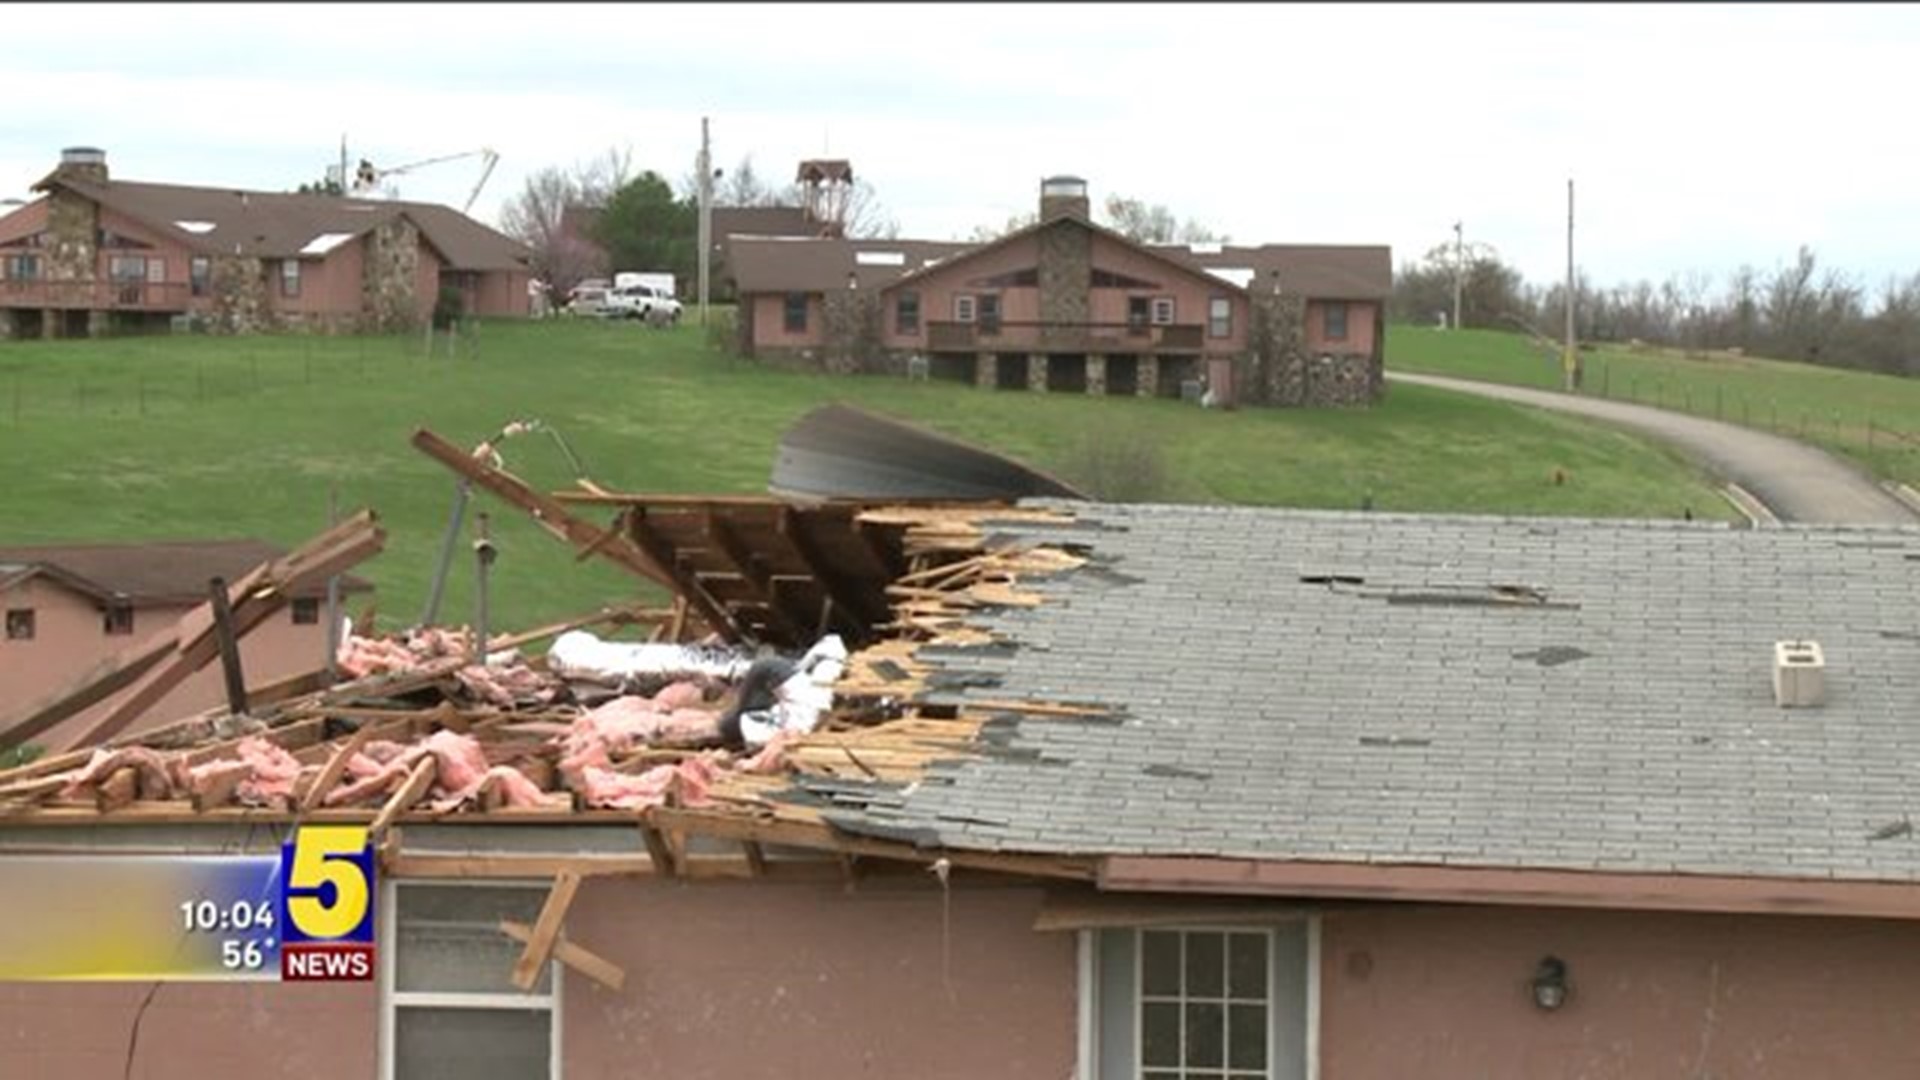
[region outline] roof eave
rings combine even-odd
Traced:
[[[1097,881],[1102,890],[1328,898],[1687,912],[1820,915],[1920,920],[1920,890],[1913,882],[1619,871],[1171,856],[1110,856],[1102,858]]]

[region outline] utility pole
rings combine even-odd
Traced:
[[[711,249],[712,245],[711,231],[712,173],[710,153],[708,118],[703,117],[701,124],[701,146],[698,158],[698,289],[699,323],[703,328],[708,324]]]
[[[1571,392],[1580,389],[1582,380],[1575,339],[1575,280],[1573,246],[1574,218],[1574,180],[1569,178],[1567,186],[1567,273],[1565,289],[1565,350],[1563,363],[1567,390]]]
[[[1462,309],[1462,298],[1464,267],[1463,227],[1462,221],[1457,221],[1454,227],[1456,234],[1456,257],[1454,277],[1454,297],[1452,319],[1450,329],[1457,330],[1461,327]]]
[[[340,146],[339,174],[338,181],[340,196],[346,196],[349,192],[348,161],[347,138],[344,132],[341,137]]]

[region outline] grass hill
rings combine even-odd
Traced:
[[[1803,438],[1855,459],[1879,476],[1920,484],[1920,380],[1714,351],[1688,352],[1665,348],[1605,346],[1582,352],[1585,359],[1584,393],[1656,405]],[[1520,334],[1484,330],[1446,331],[1425,327],[1393,326],[1387,335],[1387,366],[1392,369],[1559,389],[1563,381],[1561,355]]]

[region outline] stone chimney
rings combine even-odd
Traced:
[[[1062,215],[1072,216],[1084,221],[1091,221],[1090,203],[1085,179],[1073,176],[1054,176],[1042,180],[1039,213],[1041,222]]]
[[[105,184],[109,179],[105,150],[92,147],[69,147],[62,150],[59,165],[55,172],[55,176],[67,176],[97,184]]]
[[[1061,225],[1039,230],[1038,281],[1042,345],[1064,349],[1085,340],[1089,315],[1092,233],[1090,228]],[[1066,217],[1085,225],[1092,224],[1085,180],[1076,177],[1058,176],[1042,180],[1040,214],[1042,223]]]

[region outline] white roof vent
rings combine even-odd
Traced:
[[[216,227],[215,223],[203,221],[180,220],[173,222],[175,226],[184,231],[195,234],[203,234],[213,231]]]
[[[1817,706],[1824,701],[1824,656],[1820,644],[1812,641],[1781,641],[1775,643],[1773,665],[1773,687],[1777,705],[1784,708]]]
[[[1216,242],[1197,242],[1189,245],[1189,250],[1194,254],[1203,254],[1215,255],[1223,253],[1223,244]]]
[[[863,266],[904,266],[906,259],[905,254],[901,252],[887,251],[858,251],[855,255],[856,264]]]
[[[1256,273],[1250,268],[1217,268],[1209,267],[1204,270],[1209,274],[1243,289],[1249,287]]]

